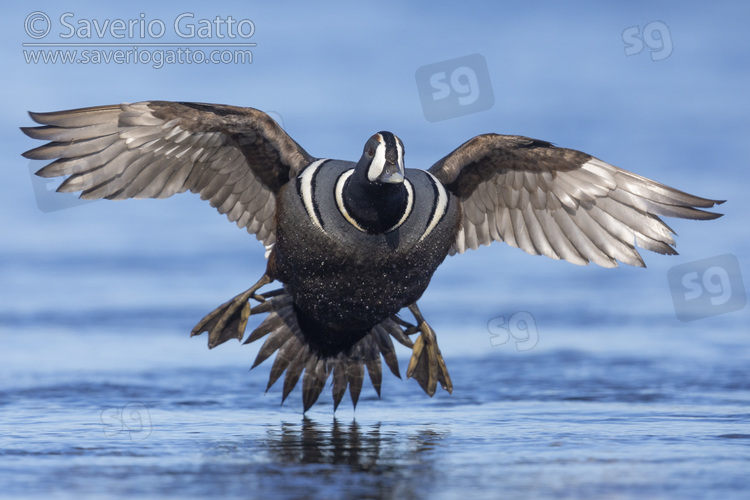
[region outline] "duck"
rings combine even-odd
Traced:
[[[623,264],[646,267],[637,247],[662,254],[676,255],[674,233],[660,217],[711,220],[722,215],[708,210],[724,201],[697,197],[614,166],[588,154],[524,136],[487,133],[469,139],[427,169],[405,168],[403,142],[391,132],[379,131],[367,139],[358,162],[313,157],[267,114],[255,108],[191,102],[148,101],[42,113],[29,112],[37,126],[20,128],[28,137],[48,142],[22,154],[28,159],[53,161],[35,173],[44,178],[65,177],[57,192],[79,192],[82,199],[166,198],[188,190],[199,195],[239,227],[245,229],[266,247],[266,271],[252,286],[204,316],[191,331],[191,336],[207,333],[209,349],[233,339],[243,340],[251,316],[266,315],[243,343],[263,341],[252,368],[274,355],[266,392],[283,376],[282,404],[302,377],[303,413],[314,405],[330,377],[334,413],[348,388],[353,406],[357,405],[366,372],[380,398],[383,362],[397,378],[400,373],[393,340],[412,350],[405,377],[415,379],[428,396],[434,396],[438,385],[451,394],[454,388],[434,331],[417,306],[435,271],[447,257],[501,241],[526,252],[581,265],[591,263],[610,268]],[[261,292],[262,288],[276,282],[282,287]],[[407,309],[414,320],[402,318]]]

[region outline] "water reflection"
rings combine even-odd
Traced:
[[[277,462],[284,463],[345,465],[356,471],[368,471],[378,468],[383,470],[413,464],[425,465],[433,459],[432,450],[439,446],[439,442],[445,435],[430,429],[423,429],[412,435],[404,435],[393,432],[384,432],[380,422],[364,427],[353,421],[348,424],[341,424],[335,417],[331,424],[320,424],[309,418],[303,418],[301,424],[283,423],[277,428],[268,430],[267,448]]]
[[[203,488],[214,492],[251,491],[258,496],[284,497],[289,496],[382,498],[387,497],[422,497],[432,492],[440,471],[441,442],[448,436],[447,431],[435,430],[432,426],[396,427],[380,423],[361,425],[355,421],[343,423],[335,419],[328,423],[321,423],[304,417],[300,422],[279,424],[265,428],[265,436],[240,440],[214,442],[203,453],[204,462],[198,475]]]

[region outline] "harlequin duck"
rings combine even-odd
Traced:
[[[636,266],[645,265],[634,245],[663,254],[676,254],[671,230],[658,216],[707,220],[721,215],[703,210],[723,202],[696,197],[605,163],[590,155],[526,137],[490,134],[473,137],[426,170],[404,168],[404,143],[390,132],[380,131],[368,139],[358,163],[312,157],[267,114],[252,108],[197,103],[150,101],[29,115],[42,126],[21,128],[28,136],[50,142],[23,154],[29,159],[56,160],[36,173],[43,177],[69,176],[57,191],[80,192],[83,199],[165,198],[190,189],[265,244],[268,258],[266,272],[257,283],[204,317],[192,331],[192,336],[207,332],[210,349],[232,338],[242,339],[250,315],[268,313],[260,325],[247,337],[246,344],[266,337],[253,366],[276,353],[268,384],[269,389],[285,371],[282,402],[304,374],[302,392],[304,411],[314,405],[330,374],[335,410],[348,387],[355,407],[366,369],[379,396],[381,381],[381,354],[393,374],[400,375],[391,337],[413,350],[407,371],[431,397],[438,383],[451,393],[452,383],[432,329],[416,307],[438,265],[448,256],[500,240],[530,253],[582,264],[592,263],[615,268],[618,261]],[[260,289],[277,279],[284,287],[260,294]],[[416,319],[412,325],[397,314],[407,307]]]

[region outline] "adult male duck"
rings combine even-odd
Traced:
[[[502,240],[531,254],[616,268],[618,261],[636,266],[645,265],[634,245],[663,254],[675,254],[673,232],[658,216],[707,220],[721,216],[704,210],[722,202],[696,197],[608,164],[587,154],[526,137],[490,134],[473,137],[426,170],[404,168],[404,143],[390,132],[378,132],[367,140],[359,162],[315,158],[306,152],[272,118],[257,109],[198,103],[152,101],[30,115],[41,126],[21,129],[30,137],[51,142],[23,154],[26,158],[54,161],[36,173],[43,177],[69,176],[57,191],[80,192],[83,199],[165,198],[190,189],[258,239],[267,247],[267,270],[257,283],[204,317],[192,331],[192,336],[207,332],[209,349],[233,338],[242,339],[250,315],[270,313],[246,340],[246,344],[267,336],[253,367],[277,352],[271,371],[268,388],[286,371],[282,399],[286,398],[304,371],[302,396],[305,411],[314,404],[332,372],[334,410],[348,388],[355,407],[362,387],[365,366],[379,396],[381,381],[381,353],[394,375],[400,375],[391,337],[414,350],[407,371],[431,397],[438,383],[451,393],[452,383],[432,329],[425,321],[416,305],[445,256]],[[396,315],[405,307],[412,311],[416,325],[406,322]],[[276,279],[284,288],[260,294],[259,290]],[[420,333],[413,343],[408,336]]]

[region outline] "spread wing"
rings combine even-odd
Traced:
[[[463,224],[450,253],[458,253],[500,240],[531,254],[566,260],[578,264],[586,264],[590,261],[605,267],[617,267],[617,260],[635,266],[646,266],[634,245],[663,254],[675,254],[673,232],[658,216],[697,219],[714,219],[722,215],[701,210],[723,202],[696,197],[608,164],[583,152],[556,147],[550,143],[524,137],[487,134],[474,137],[428,169],[460,200],[463,211]]]
[[[24,153],[25,158],[54,161],[36,173],[43,177],[69,176],[57,190],[61,192],[83,191],[79,197],[87,199],[165,198],[187,190],[197,193],[239,226],[246,229],[269,247],[275,240],[274,210],[276,194],[281,186],[314,159],[291,138],[266,114],[256,109],[209,104],[148,101],[47,113],[30,113],[32,119],[43,126],[22,128],[23,132],[33,138],[51,142]]]

